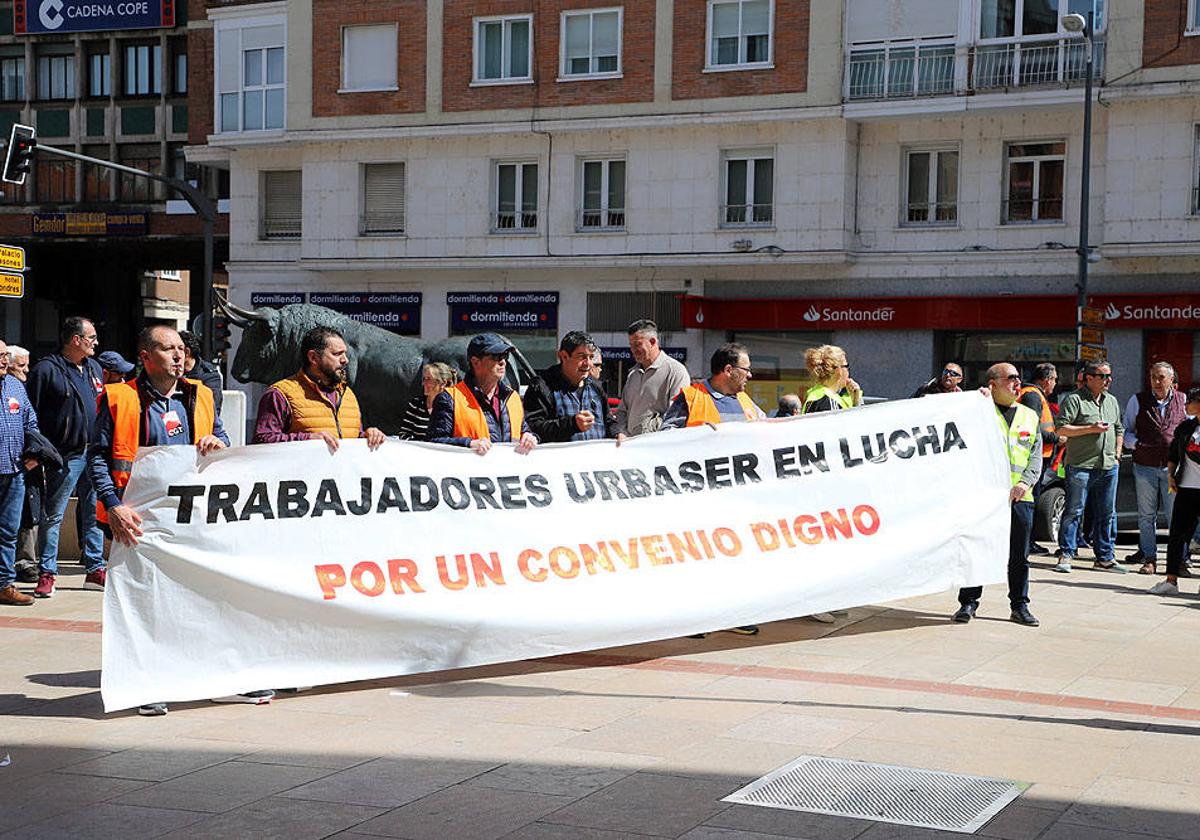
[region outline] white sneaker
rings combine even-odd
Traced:
[[[835,623],[835,616],[827,612],[821,612],[807,616],[811,619],[820,623],[828,624]]]
[[[218,703],[232,703],[260,705],[270,703],[275,693],[272,689],[262,690],[227,696],[211,698],[211,702]]]
[[[1167,580],[1163,580],[1148,590],[1148,594],[1163,595],[1179,595],[1179,590],[1178,585]]]

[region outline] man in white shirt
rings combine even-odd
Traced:
[[[654,321],[642,319],[632,323],[628,328],[630,349],[636,365],[628,374],[621,396],[621,401],[616,413],[616,431],[618,440],[658,430],[663,417],[675,396],[692,381],[685,366],[664,352],[658,343],[658,328]]]

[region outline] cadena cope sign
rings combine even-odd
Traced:
[[[14,34],[58,33],[175,27],[175,0],[14,0]]]

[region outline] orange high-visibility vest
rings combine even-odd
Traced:
[[[1045,431],[1047,424],[1052,431],[1055,425],[1053,415],[1050,409],[1048,397],[1040,391],[1042,390],[1034,385],[1025,385],[1018,391],[1018,399],[1028,393],[1035,392],[1041,397],[1042,402],[1040,422],[1043,433],[1043,440],[1045,440]],[[1054,448],[1054,444],[1050,442],[1044,442],[1042,446],[1042,459],[1049,459]]]
[[[477,400],[470,386],[465,381],[461,381],[447,391],[454,400],[454,423],[453,436],[472,439],[490,439],[490,431],[484,411]],[[498,442],[511,442],[513,437],[520,439],[524,418],[523,405],[519,394],[515,390],[510,393],[505,402],[510,424],[510,439]]]
[[[716,424],[721,422],[720,412],[713,398],[703,383],[697,383],[685,387],[681,390],[688,408],[688,415],[687,426],[692,427],[709,423]],[[748,422],[759,420],[759,410],[749,395],[742,391],[735,394]]]
[[[143,412],[136,380],[107,385],[104,389],[113,423],[110,463],[110,473],[118,491],[128,484],[139,444]],[[212,391],[197,380],[182,379],[179,386],[184,393],[183,404],[191,406],[191,415],[188,419],[193,442],[213,433],[215,410]],[[107,511],[102,502],[96,500],[97,520],[108,523]],[[195,399],[188,399],[190,390]]]

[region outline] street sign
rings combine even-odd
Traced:
[[[1106,361],[1106,348],[1094,346],[1084,344],[1080,346],[1080,358],[1084,361],[1095,362]]]
[[[0,272],[0,297],[19,298],[23,297],[23,289],[24,275],[5,272]]]
[[[5,269],[15,271],[22,271],[26,268],[24,248],[14,246],[0,245],[0,269]]]
[[[1104,330],[1096,327],[1082,327],[1080,331],[1080,338],[1083,343],[1103,346],[1105,344],[1104,335]]]
[[[1098,326],[1104,325],[1106,316],[1105,310],[1101,308],[1091,307],[1083,307],[1081,317],[1082,323],[1087,325]]]

